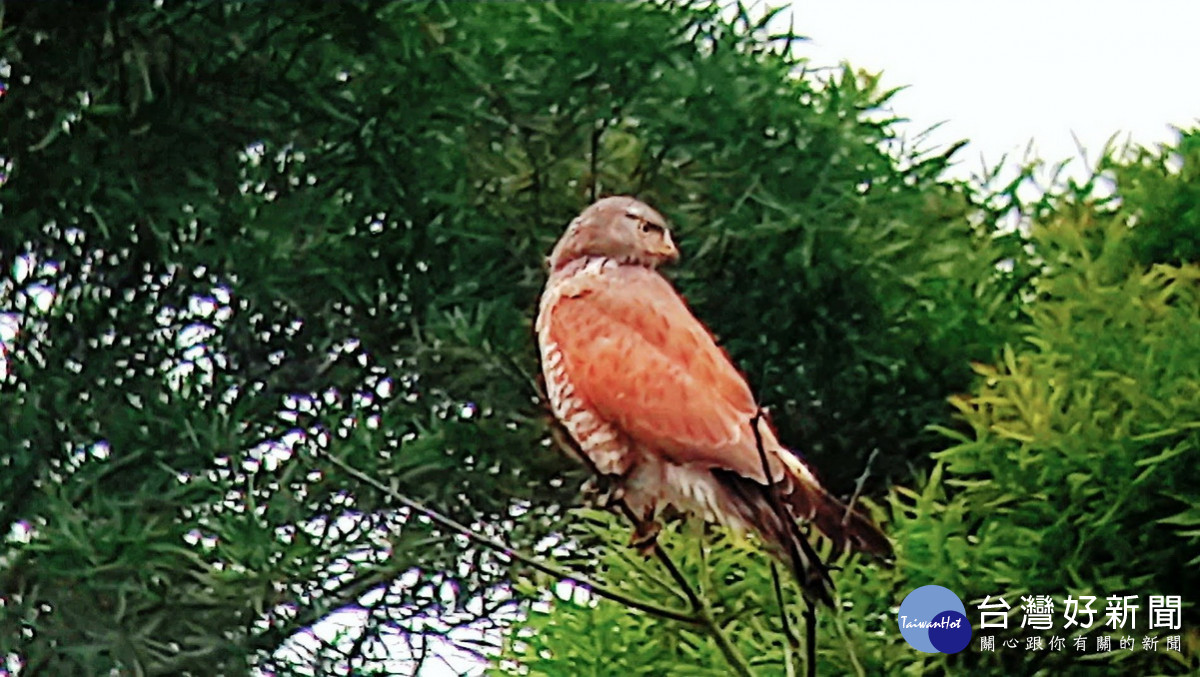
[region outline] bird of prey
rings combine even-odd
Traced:
[[[658,512],[667,507],[739,530],[753,530],[789,562],[806,592],[828,601],[829,575],[797,524],[810,521],[840,549],[849,548],[885,556],[892,550],[887,539],[867,516],[850,508],[826,491],[806,461],[780,443],[741,374],[657,267],[680,256],[661,213],[633,197],[617,196],[598,200],[571,222],[548,258],[549,277],[540,300],[536,329],[547,395],[553,413],[599,474],[614,476],[625,503],[655,532]]]

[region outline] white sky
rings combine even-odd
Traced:
[[[981,170],[981,156],[992,165],[1005,153],[1018,161],[1032,138],[1036,155],[1051,162],[1078,157],[1073,131],[1087,150],[1090,163],[1113,133],[1132,136],[1134,142],[1151,146],[1175,139],[1170,126],[1190,127],[1200,118],[1200,3],[1193,0],[1151,0],[1116,2],[1109,0],[957,0],[792,0],[796,31],[812,39],[796,48],[817,67],[847,61],[855,67],[882,73],[884,88],[909,85],[892,100],[893,112],[912,121],[908,136],[940,122],[946,122],[930,139],[943,146],[965,138],[972,142],[957,154],[956,175],[965,176]]]

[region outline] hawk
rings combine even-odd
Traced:
[[[657,526],[657,513],[667,507],[742,531],[753,530],[790,562],[804,589],[828,601],[828,574],[797,524],[810,521],[840,549],[848,548],[886,556],[891,545],[874,523],[827,492],[805,460],[780,444],[768,419],[763,417],[745,379],[657,267],[679,258],[662,214],[633,197],[605,197],[590,206],[571,222],[548,259],[550,274],[540,300],[536,328],[547,395],[553,414],[599,473],[615,477],[623,499],[647,524]]]

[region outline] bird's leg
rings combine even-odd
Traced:
[[[611,476],[603,476],[597,474],[588,479],[581,488],[585,505],[598,507],[604,509],[611,509],[618,505],[624,498],[625,494],[624,488],[619,481],[614,481]]]
[[[636,549],[642,557],[648,557],[657,545],[657,538],[661,530],[661,525],[655,518],[655,511],[654,506],[648,506],[644,511],[641,519],[635,520],[635,528],[631,537],[630,545]]]
[[[582,502],[588,506],[604,505],[600,499],[604,498],[605,489],[602,485],[602,481],[598,475],[592,474],[583,484],[580,490]]]
[[[657,506],[652,502],[643,505],[640,500],[632,502],[627,499],[629,495],[626,489],[626,483],[630,481],[630,472],[618,475],[605,475],[597,472],[583,485],[590,503],[611,510],[617,510],[625,515],[635,525],[630,540],[630,546],[636,548],[642,556],[649,556],[656,546],[661,526],[656,518]]]
[[[603,507],[610,509],[615,507],[620,503],[624,501],[626,492],[624,486],[618,483],[614,483],[609,487],[604,499]]]

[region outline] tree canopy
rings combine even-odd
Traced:
[[[412,674],[446,643],[477,652],[500,673],[782,674],[815,658],[822,673],[985,670],[1072,672],[1093,666],[1181,675],[1197,669],[1194,600],[1185,599],[1186,649],[1097,654],[968,651],[950,656],[916,653],[896,631],[895,606],[912,587],[937,582],[974,604],[986,595],[1179,594],[1198,589],[1197,447],[1200,442],[1200,270],[1197,266],[1197,131],[1183,131],[1177,148],[1110,151],[1097,171],[1116,183],[1116,197],[1074,183],[1022,204],[1016,187],[945,179],[954,152],[900,137],[877,76],[850,68],[814,69],[792,50],[798,35],[769,33],[769,18],[717,3],[197,2],[0,3],[0,311],[0,674]],[[669,523],[660,540],[664,558],[644,560],[626,547],[628,527],[617,515],[581,505],[586,471],[561,450],[541,395],[531,326],[548,250],[569,220],[595,196],[635,193],[672,219],[684,260],[667,273],[742,368],[788,442],[812,460],[838,494],[859,493],[896,543],[896,561],[838,560],[837,608],[821,611],[813,650],[796,638],[804,607],[790,581],[776,582],[757,542],[693,524]],[[311,629],[348,613],[355,621],[330,638]]]

